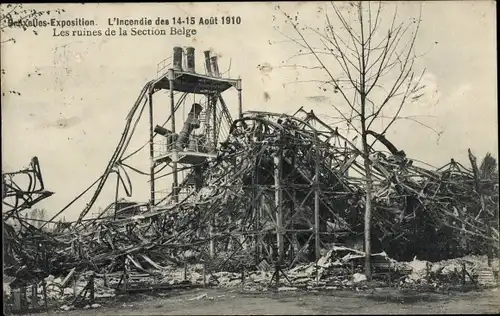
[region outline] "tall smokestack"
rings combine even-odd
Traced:
[[[186,71],[195,73],[195,48],[193,47],[187,47],[186,50]]]
[[[217,56],[214,56],[210,58],[211,60],[212,72],[215,77],[219,77],[219,71],[217,59]]]
[[[182,63],[183,51],[182,47],[174,47],[173,50],[173,60],[172,65],[173,63],[173,69],[178,71],[182,71]]]
[[[212,76],[212,73],[210,61],[210,51],[208,50],[206,51],[204,51],[205,60],[205,64],[207,75]]]

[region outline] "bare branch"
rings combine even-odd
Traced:
[[[302,65],[295,64],[291,65],[281,65],[274,67],[277,68],[302,68],[311,70],[316,69],[322,69],[322,67],[320,66],[308,66]]]
[[[396,120],[402,119],[400,114],[407,101],[420,98],[424,92],[420,83],[425,69],[417,80],[413,70],[417,56],[414,49],[421,22],[422,6],[417,20],[413,20],[408,23],[397,22],[398,10],[397,5],[388,22],[386,34],[382,34],[382,5],[379,1],[377,9],[368,2],[367,9],[363,7],[363,1],[351,6],[356,8],[354,25],[350,20],[335,4],[331,3],[335,17],[341,27],[334,26],[326,8],[324,33],[318,28],[301,26],[282,11],[298,36],[297,40],[287,36],[289,40],[297,43],[301,49],[307,49],[307,52],[299,51],[299,55],[313,55],[319,66],[309,67],[301,66],[306,69],[322,69],[330,79],[321,84],[326,85],[332,85],[335,92],[340,93],[345,103],[350,108],[349,115],[341,111],[337,105],[333,105],[334,109],[340,114],[342,121],[346,122],[348,131],[351,128],[363,138],[364,148],[363,156],[368,159],[369,148],[366,143],[366,133],[378,118],[382,118],[381,113],[390,104],[396,103],[395,113],[380,135],[384,135]],[[311,46],[312,41],[302,30],[310,31],[323,46],[319,48]],[[334,76],[328,57],[338,66],[344,76]],[[377,93],[372,93],[375,89],[383,92],[381,96]],[[416,119],[407,117],[405,119],[412,120]]]
[[[289,39],[289,41],[293,42],[297,44],[302,47],[302,48],[307,49],[307,45],[306,47],[305,45],[300,43],[300,40],[295,39],[290,37],[284,33],[280,31],[278,27],[274,27],[274,29],[280,33],[282,35]]]
[[[333,8],[337,16],[341,22],[343,26],[349,34],[351,39],[361,45],[361,41],[356,34],[355,35],[352,28],[347,22],[342,14],[335,5],[331,2]]]
[[[350,102],[343,90],[340,87],[340,85],[338,85],[336,80],[318,55],[314,51],[314,49],[310,46],[308,42],[298,28],[296,24],[292,20],[286,13],[282,11],[282,12],[286,17],[292,25],[294,29],[301,38],[323,68],[332,80],[332,81],[336,86],[338,90],[341,94],[349,106],[354,112],[359,113]],[[332,105],[347,122],[348,120],[344,114],[340,111],[336,105],[332,104]],[[352,126],[354,130],[356,130],[359,134],[359,132],[355,126]]]
[[[432,130],[430,131],[434,132],[439,138],[443,131],[439,131],[432,127],[415,118],[416,117],[435,117],[433,116],[398,116],[395,121],[402,120],[408,120],[416,123],[427,129]],[[392,119],[394,117],[384,116],[379,116],[379,118],[390,118]]]
[[[413,74],[412,74],[406,88],[404,95],[401,101],[397,111],[395,115],[394,115],[392,119],[387,125],[382,132],[381,135],[385,135],[385,134],[391,125],[395,122],[398,117],[398,116],[404,105],[406,100],[409,95],[411,84],[413,78]],[[370,147],[374,146],[372,145],[378,140],[375,140],[371,145]],[[377,116],[375,116],[372,121],[375,120]]]

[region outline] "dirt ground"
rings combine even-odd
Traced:
[[[498,289],[475,292],[442,294],[430,293],[401,293],[396,290],[381,289],[364,292],[332,291],[311,292],[297,291],[273,293],[273,292],[246,293],[236,290],[212,289],[197,289],[187,291],[169,292],[116,297],[113,301],[108,300],[101,303],[101,307],[94,309],[83,309],[68,311],[54,311],[37,315],[51,314],[76,316],[85,315],[197,315],[248,314],[291,314],[299,315],[314,314],[450,314],[487,313],[496,314],[500,313],[500,293]]]

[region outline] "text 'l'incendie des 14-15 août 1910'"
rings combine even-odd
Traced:
[[[211,16],[209,17],[176,17],[166,18],[158,17],[154,19],[144,17],[139,19],[124,19],[113,17],[115,18],[108,18],[108,26],[151,26],[155,25],[159,26],[178,25],[239,25],[242,21],[241,17],[237,16]]]

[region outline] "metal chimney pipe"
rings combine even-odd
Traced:
[[[219,71],[217,59],[217,56],[214,56],[210,58],[211,60],[212,72],[215,77],[219,77],[220,76]]]
[[[183,51],[182,47],[174,47],[173,50],[173,59],[172,66],[173,64],[173,69],[178,71],[182,71],[182,67]]]
[[[167,136],[172,133],[171,131],[161,126],[157,125],[156,126],[154,129],[154,132],[163,136]]]
[[[204,51],[205,61],[205,65],[207,73],[207,75],[212,76],[212,73],[210,61],[210,51],[208,50],[206,51]]]
[[[177,149],[180,150],[184,149],[188,145],[187,143],[190,135],[193,130],[200,127],[200,123],[198,119],[201,112],[203,108],[200,104],[194,103],[190,111],[184,124],[183,128],[179,134],[176,145]]]
[[[195,48],[193,47],[187,47],[186,50],[186,71],[195,73]]]

